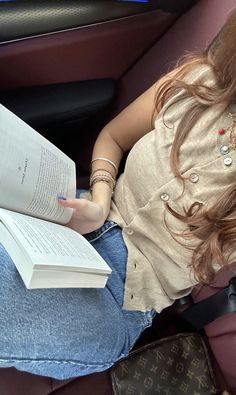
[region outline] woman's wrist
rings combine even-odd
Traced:
[[[92,201],[100,205],[102,209],[104,221],[106,220],[108,216],[110,211],[110,207],[111,199],[115,186],[116,180],[116,176],[118,171],[118,167],[112,160],[102,156],[97,157],[93,157],[91,164],[90,189],[92,197]]]
[[[104,169],[95,169],[97,170],[93,171],[90,177],[90,192],[92,193],[94,186],[97,183],[106,183],[109,187],[111,190],[112,195],[113,193],[116,181],[112,174],[108,171]]]
[[[102,215],[105,223],[110,211],[111,198],[112,196],[112,191],[108,184],[100,182],[96,182],[93,186],[91,193],[92,197],[92,201],[100,206],[102,211]]]

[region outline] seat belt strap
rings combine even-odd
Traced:
[[[236,277],[232,277],[230,281],[228,286],[221,290],[217,292],[213,295],[193,305],[182,312],[180,316],[190,323],[197,329],[201,329],[208,324],[216,319],[221,316],[229,313],[236,312]]]

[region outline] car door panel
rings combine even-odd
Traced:
[[[113,0],[98,0],[94,1],[78,0],[49,0],[37,0],[32,2],[21,0],[22,1],[3,3],[0,6],[1,11],[0,18],[0,40],[4,42],[47,33],[59,31],[111,20],[150,11],[156,8],[153,4],[149,3],[145,4],[136,2],[136,4],[127,2],[121,2]]]
[[[118,79],[158,38],[176,19],[176,15],[160,11],[152,11],[152,12],[103,23],[99,23],[92,25],[57,33],[28,38],[14,42],[2,44],[0,48],[0,89],[6,89],[73,81],[103,78],[111,78]]]
[[[174,0],[155,0],[143,2],[142,1],[102,0],[91,1],[85,0],[36,0],[32,1],[24,0],[19,1],[6,1],[0,3],[0,42],[8,42],[12,40],[59,31],[121,18],[152,11],[159,9],[163,9],[168,12],[179,13],[197,0],[178,0],[178,3]]]
[[[0,102],[9,109],[29,124],[38,129],[48,127],[61,125],[70,122],[84,122],[89,118],[101,112],[105,111],[107,107],[111,104],[114,96],[115,86],[114,80],[110,79],[101,79],[85,81],[73,82],[62,84],[55,84],[38,86],[19,89],[15,89],[7,91],[0,91]]]

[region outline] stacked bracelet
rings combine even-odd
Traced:
[[[90,191],[92,192],[94,184],[98,182],[102,182],[107,184],[110,188],[111,188],[112,194],[114,189],[116,181],[112,174],[107,169],[103,168],[98,168],[93,171],[90,178]],[[115,176],[117,175],[118,171],[118,169],[115,163],[109,159],[101,157],[92,158],[91,165],[96,161],[103,161],[108,163],[112,166],[115,171]]]
[[[95,172],[96,174],[98,170],[97,170],[91,175],[90,180],[90,191],[92,192],[94,184],[95,184],[98,182],[102,182],[107,183],[107,185],[111,188],[112,192],[113,192],[115,185],[115,180],[113,176],[107,171],[105,172],[107,173],[99,173],[95,175],[94,174]]]

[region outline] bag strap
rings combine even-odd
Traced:
[[[236,312],[236,277],[232,277],[228,286],[217,292],[213,295],[193,305],[182,312],[180,316],[190,323],[197,329],[201,329],[205,326],[219,317],[229,313]]]

